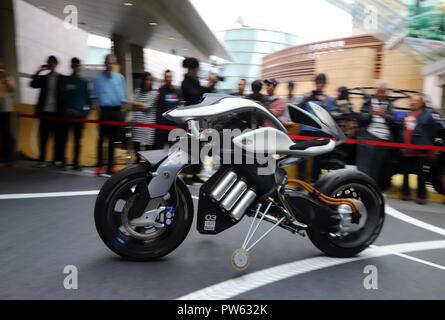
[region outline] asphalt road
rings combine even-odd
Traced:
[[[371,248],[355,259],[336,259],[325,257],[307,239],[277,228],[251,251],[251,266],[244,272],[235,271],[230,267],[229,258],[233,250],[241,246],[250,223],[250,218],[217,236],[199,235],[194,225],[184,243],[167,257],[153,262],[131,262],[122,260],[106,247],[96,233],[93,217],[95,194],[55,197],[44,193],[98,190],[107,178],[85,173],[60,172],[53,169],[21,168],[0,168],[0,299],[172,299],[183,298],[194,299],[211,298],[234,299],[445,299],[445,206],[441,204],[429,204],[425,206],[395,200],[387,199],[391,214],[387,216],[383,231],[375,244],[377,248]],[[66,276],[63,272],[66,265],[75,265],[78,271],[78,290],[66,290],[63,283]],[[377,288],[366,289],[368,267],[375,269]],[[265,224],[258,229],[265,231],[270,225]],[[191,187],[192,194],[197,195],[197,187]]]

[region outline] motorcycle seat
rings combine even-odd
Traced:
[[[305,157],[315,156],[330,152],[335,148],[336,142],[330,139],[319,139],[295,142],[291,140],[287,134],[271,127],[264,127],[255,130],[246,132],[234,138],[233,139],[233,143],[242,149],[252,153],[281,154]]]
[[[299,141],[297,142],[288,148],[291,150],[305,150],[311,147],[322,146],[324,146],[328,144],[330,140],[328,139],[313,139],[315,140]]]

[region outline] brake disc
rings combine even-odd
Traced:
[[[152,210],[157,212],[150,217],[145,213],[141,215],[141,217],[135,219],[129,220],[129,213],[138,195],[136,194],[131,196],[123,208],[121,216],[122,225],[127,233],[131,236],[138,239],[143,240],[148,240],[154,237],[154,234],[160,229],[164,229],[166,225],[156,221],[160,212],[164,210]],[[148,227],[156,228],[157,230],[152,233],[141,233],[136,231],[135,227],[143,228]],[[171,211],[168,212],[171,214]],[[170,221],[171,223],[171,216]]]

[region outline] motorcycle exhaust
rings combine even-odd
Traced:
[[[237,204],[234,209],[230,212],[230,215],[235,219],[239,221],[243,216],[247,208],[251,206],[255,199],[257,195],[256,194],[252,189],[249,189]]]
[[[229,170],[222,178],[210,193],[210,199],[214,202],[220,202],[220,207],[234,219],[238,221],[242,218],[247,208],[251,206],[258,195],[252,189],[248,189],[246,182],[241,179],[238,179],[238,175],[233,171]]]
[[[222,179],[221,181],[210,194],[211,199],[218,202],[221,200],[228,191],[234,184],[238,178],[236,173],[232,171],[229,171]]]
[[[221,203],[221,206],[224,210],[229,211],[232,209],[235,204],[243,195],[247,189],[247,185],[244,181],[240,180],[233,186],[233,187],[228,194],[223,200]]]

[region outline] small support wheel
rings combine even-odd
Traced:
[[[237,271],[241,271],[245,270],[249,267],[250,263],[250,254],[246,249],[241,248],[234,250],[231,256],[231,267]]]

